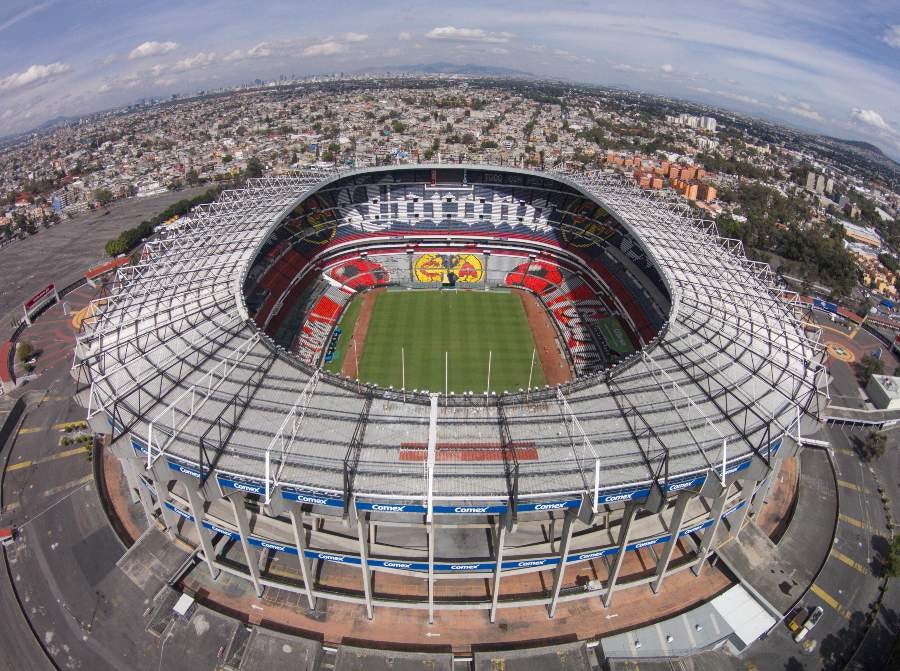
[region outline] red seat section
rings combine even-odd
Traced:
[[[499,443],[477,442],[468,442],[458,443],[438,442],[435,451],[435,459],[439,462],[501,462],[505,460],[503,446]],[[427,443],[403,442],[400,447],[400,460],[418,462],[425,461],[427,457]],[[510,447],[515,452],[515,458],[519,461],[538,461],[538,453],[532,441],[513,442]]]

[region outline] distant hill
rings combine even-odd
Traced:
[[[900,164],[882,151],[879,147],[864,141],[841,139],[828,136],[818,136],[820,144],[834,151],[842,154],[848,158],[852,156],[864,163],[879,167],[895,177],[900,171]]]
[[[855,140],[848,140],[837,138],[831,138],[837,142],[856,147],[864,151],[870,152],[876,155],[888,158],[880,148],[868,142]]]
[[[428,64],[402,65],[393,65],[368,68],[357,72],[361,73],[384,72],[388,73],[403,72],[429,74],[441,74],[487,76],[505,76],[536,77],[531,73],[516,69],[493,66],[489,66],[470,64],[457,64],[446,62],[437,62]]]
[[[76,121],[80,118],[78,117],[57,116],[57,117],[52,118],[45,121],[35,128],[34,130],[44,130],[53,128],[59,126],[65,125],[72,122]]]

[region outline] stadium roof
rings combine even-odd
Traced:
[[[247,189],[224,192],[218,202],[196,209],[186,225],[147,243],[140,264],[123,268],[97,316],[86,321],[76,351],[76,366],[90,384],[89,415],[104,413],[113,418],[116,435],[131,434],[149,445],[148,462],[163,456],[241,478],[338,494],[345,493],[347,460],[352,472],[352,491],[359,497],[423,500],[431,490],[436,499],[479,500],[508,498],[508,464],[401,462],[397,456],[402,442],[429,443],[429,438],[499,442],[534,441],[540,449],[540,461],[518,464],[518,496],[523,499],[580,493],[720,471],[751,456],[767,461],[769,444],[794,428],[802,410],[817,409],[823,348],[801,323],[802,304],[778,285],[768,265],[745,259],[740,242],[718,237],[714,224],[699,219],[690,208],[600,173],[541,175],[569,184],[607,209],[642,241],[671,291],[670,317],[655,340],[608,375],[587,378],[529,399],[514,395],[493,403],[447,403],[447,399],[405,398],[398,393],[358,394],[356,385],[309,367],[275,344],[249,319],[242,292],[246,273],[270,232],[299,201],[326,183],[353,172],[314,170],[288,176],[251,180]]]

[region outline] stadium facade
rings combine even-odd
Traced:
[[[339,171],[319,170],[256,180],[195,211],[188,222],[147,242],[140,263],[123,269],[78,338],[73,373],[84,385],[79,397],[95,430],[111,434],[111,449],[121,462],[133,501],[140,503],[149,522],[194,545],[214,578],[223,570],[251,581],[258,595],[268,585],[318,598],[360,603],[371,618],[378,607],[446,609],[488,609],[492,622],[498,608],[543,604],[552,618],[559,602],[598,597],[608,606],[617,589],[646,583],[656,593],[671,573],[691,569],[699,576],[711,553],[761,507],[785,457],[794,455],[805,426],[815,423],[823,378],[824,347],[803,322],[804,306],[778,283],[767,265],[746,259],[739,241],[725,239],[688,207],[599,173],[538,172],[481,165],[417,165]],[[382,388],[323,371],[322,362],[333,350],[336,323],[350,296],[380,286],[494,289],[514,287],[534,293],[548,310],[575,378],[554,388],[461,394]],[[636,551],[646,560],[640,573],[627,574],[625,559]],[[618,337],[597,324],[614,318]]]

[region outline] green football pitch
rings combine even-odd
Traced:
[[[386,387],[401,388],[404,360],[406,388],[443,392],[445,387],[445,351],[447,359],[448,391],[484,393],[487,385],[489,355],[491,360],[490,389],[499,393],[507,390],[511,392],[527,386],[534,342],[519,294],[501,291],[388,291],[377,296],[359,362],[359,378]],[[351,303],[341,324],[344,331],[341,340],[350,340],[358,312]],[[544,386],[544,377],[539,358],[536,354],[531,386]],[[344,356],[354,356],[347,343],[337,349]]]

